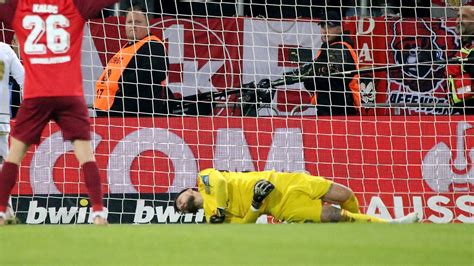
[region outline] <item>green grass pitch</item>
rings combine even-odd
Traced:
[[[288,224],[266,225],[112,225],[105,227],[98,227],[90,225],[72,225],[34,226],[24,225],[0,227],[0,265],[370,265],[474,265],[474,225],[464,224],[423,224],[403,225],[381,224]]]

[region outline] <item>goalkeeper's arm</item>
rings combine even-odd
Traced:
[[[230,223],[255,223],[258,218],[262,213],[260,209],[262,205],[263,201],[275,188],[273,184],[266,180],[258,180],[254,186],[253,193],[254,191],[252,202],[250,207],[246,214],[243,218],[239,218],[233,217],[230,221]]]
[[[249,209],[246,214],[243,218],[237,217],[234,216],[230,218],[228,222],[231,223],[245,224],[248,223],[256,223],[257,220],[262,213],[258,210],[254,211],[250,209]]]
[[[216,208],[215,212],[210,218],[209,223],[223,223],[225,220],[225,209],[227,208],[228,194],[227,182],[220,172],[216,170],[212,170],[212,171],[208,173],[209,180],[209,184],[213,189],[215,193],[217,209]],[[201,173],[201,179],[204,184],[203,177],[207,175]]]

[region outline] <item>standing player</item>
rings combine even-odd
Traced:
[[[86,20],[94,16],[103,8],[117,2],[116,0],[0,0],[0,20],[13,28],[16,33],[20,46],[25,68],[24,100],[21,105],[16,118],[16,122],[11,133],[10,150],[4,163],[0,176],[0,225],[5,223],[5,213],[9,196],[16,182],[20,164],[30,145],[39,143],[42,130],[50,120],[55,121],[62,130],[64,140],[70,140],[74,147],[75,154],[84,173],[85,181],[92,204],[92,217],[94,224],[101,225],[107,224],[106,216],[103,210],[102,193],[98,166],[95,160],[91,144],[90,125],[87,107],[83,94],[81,64],[81,47],[83,35],[83,30]]]
[[[10,99],[9,78],[11,74],[21,88],[23,88],[24,78],[24,69],[12,48],[7,43],[0,42],[0,165],[2,164],[7,155],[8,149],[8,135],[10,131]],[[6,212],[6,219],[8,220],[15,221],[13,211],[11,207],[11,198],[9,201],[9,205]]]

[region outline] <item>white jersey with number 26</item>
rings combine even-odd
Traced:
[[[17,82],[23,89],[24,79],[24,69],[19,60],[17,56],[11,47],[7,44],[0,42],[0,132],[10,132],[10,108],[11,94],[9,84],[9,80],[10,74]]]

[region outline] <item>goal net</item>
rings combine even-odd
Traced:
[[[90,107],[93,143],[100,171],[109,223],[198,223],[204,220],[202,209],[197,215],[180,216],[171,205],[176,193],[187,187],[195,187],[198,171],[209,168],[232,171],[303,171],[322,176],[351,188],[359,199],[361,211],[385,218],[397,218],[413,211],[420,213],[426,221],[436,223],[473,222],[474,138],[473,94],[466,91],[462,100],[457,99],[449,79],[462,83],[461,74],[447,71],[450,65],[455,70],[468,63],[458,59],[465,37],[458,33],[456,20],[460,3],[470,5],[473,1],[425,1],[427,6],[400,6],[388,1],[344,1],[319,5],[299,4],[303,1],[237,1],[230,3],[207,1],[143,1],[150,14],[149,31],[164,42],[168,61],[166,86],[171,93],[157,96],[170,106],[166,113],[140,112],[139,90],[151,89],[160,83],[143,84],[138,77],[148,70],[136,66],[127,74],[131,77],[117,100],[138,105],[135,111],[126,110],[118,114],[98,114],[93,107],[97,82],[113,56],[128,43],[125,13],[130,4],[124,1],[86,24],[83,41],[82,66],[86,99]],[[13,190],[13,207],[21,221],[28,224],[88,223],[90,207],[84,181],[70,143],[65,143],[56,124],[51,123],[45,130],[40,144],[31,148],[21,166],[19,181]],[[328,49],[322,39],[336,21],[327,14],[336,12],[341,18],[342,34],[336,35],[336,41],[347,40],[355,56],[344,57],[342,64],[327,53]],[[320,71],[311,62],[322,54],[337,62]],[[19,105],[17,86],[13,84],[13,113]],[[12,31],[3,28],[1,38],[10,44]],[[346,104],[356,111],[348,115],[336,114],[335,106],[347,113]],[[350,90],[347,83],[356,80],[359,89]],[[348,48],[343,44],[337,54]],[[272,221],[264,216],[259,222]]]

